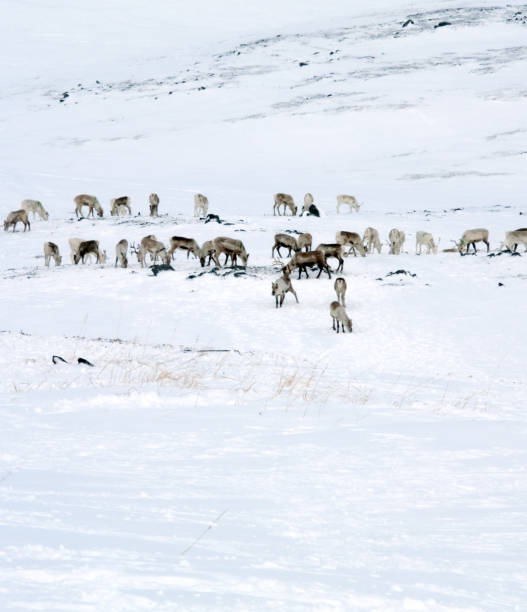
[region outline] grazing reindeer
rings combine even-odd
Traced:
[[[390,254],[399,255],[404,244],[405,240],[405,233],[401,230],[393,228],[389,233]]]
[[[74,258],[74,262],[77,266],[80,260],[84,265],[86,256],[91,254],[95,255],[96,259],[96,263],[106,263],[106,253],[101,251],[99,247],[99,240],[89,240],[85,241],[82,241],[79,245],[77,253],[75,253]]]
[[[312,248],[312,235],[309,233],[303,233],[298,236],[297,241],[300,252],[301,251],[305,248],[306,252],[311,250]]]
[[[111,199],[111,216],[118,216],[122,214],[126,214],[124,212],[125,208],[131,216],[132,215],[131,204],[131,198],[128,196],[124,196],[120,197]]]
[[[71,238],[68,240],[70,247],[70,251],[71,251],[70,255],[72,263],[75,263],[75,257],[78,253],[80,244],[83,242],[83,238]]]
[[[288,256],[291,257],[291,251],[298,252],[299,248],[297,241],[294,237],[287,234],[279,233],[274,236],[274,245],[272,249],[272,257],[274,257],[275,248],[279,257],[281,257],[280,248],[288,248]]]
[[[356,256],[356,250],[358,250],[363,258],[364,256],[365,258],[366,252],[359,234],[355,232],[339,231],[336,234],[336,243],[340,244],[344,247],[345,245],[349,245],[350,247],[347,253],[343,254],[347,256],[353,251],[354,256]]]
[[[339,327],[341,327],[344,334],[346,329],[350,334],[352,331],[352,321],[348,316],[346,312],[344,307],[337,301],[333,301],[330,305],[330,315],[332,319],[332,328],[339,334]]]
[[[362,240],[367,253],[373,253],[375,248],[379,252],[377,253],[381,254],[382,245],[380,241],[378,232],[375,228],[370,227],[366,228],[366,229]]]
[[[194,217],[207,217],[208,208],[209,204],[208,199],[205,195],[198,193],[194,195]]]
[[[313,216],[320,217],[320,213],[317,207],[315,206],[313,197],[311,193],[306,193],[304,197],[304,204],[300,216],[303,216],[304,214]]]
[[[316,247],[315,251],[321,251],[324,255],[327,263],[328,258],[331,257],[338,259],[339,264],[335,272],[343,271],[343,266],[344,262],[343,255],[343,245],[336,243],[321,243]]]
[[[152,217],[159,217],[158,213],[159,197],[156,193],[152,193],[149,197],[149,201],[150,215]]]
[[[145,267],[146,263],[146,250],[141,246],[137,247],[134,242],[133,244],[132,242],[130,249],[132,254],[136,254],[138,262],[141,266],[141,267]]]
[[[45,266],[49,268],[50,259],[53,258],[56,266],[61,265],[62,258],[60,254],[58,246],[54,243],[50,242],[44,242],[44,250]]]
[[[88,206],[89,209],[87,217],[91,216],[94,217],[94,209],[99,217],[103,217],[103,210],[100,204],[95,196],[84,194],[79,194],[74,199],[75,207],[75,211],[77,218],[81,217],[83,216],[82,211],[82,206]]]
[[[275,308],[282,307],[284,300],[286,292],[291,292],[295,297],[297,303],[299,303],[297,295],[292,285],[290,277],[288,272],[286,268],[282,268],[283,275],[276,281],[272,283],[272,295],[275,296]]]
[[[507,231],[505,234],[505,239],[500,248],[501,251],[504,247],[512,252],[516,251],[519,244],[523,244],[527,253],[527,228],[520,228],[512,231]]]
[[[466,246],[466,253],[468,253],[470,245],[472,244],[475,254],[477,251],[475,244],[477,242],[484,242],[487,246],[487,253],[490,247],[489,242],[489,233],[487,229],[480,228],[476,229],[466,230],[459,241],[455,243],[458,250],[461,255]]]
[[[17,222],[23,223],[24,227],[24,232],[26,231],[26,227],[30,232],[30,224],[27,212],[21,209],[22,210],[13,211],[9,213],[4,223],[4,231],[7,231],[10,226],[13,225],[13,233],[15,230]]]
[[[416,254],[421,255],[422,251],[422,247],[425,246],[427,250],[427,256],[432,250],[433,254],[437,254],[438,248],[434,241],[432,234],[427,232],[422,231],[418,231],[416,234]]]
[[[33,212],[33,220],[36,214],[38,214],[42,220],[47,221],[49,217],[48,212],[44,208],[41,202],[39,201],[28,199],[24,199],[21,204],[21,209],[27,212]]]
[[[174,251],[178,249],[185,250],[187,251],[187,260],[191,251],[197,259],[200,257],[200,249],[198,243],[194,239],[175,236],[170,238],[170,248],[168,252],[170,257],[174,260]]]
[[[296,216],[297,212],[297,207],[294,203],[292,196],[282,193],[278,193],[274,195],[273,215],[276,215],[276,211],[280,217],[280,206],[283,206],[284,210],[283,211],[284,217],[285,215],[287,207],[293,216]]]
[[[127,268],[128,263],[127,256],[128,246],[128,242],[126,239],[122,239],[117,243],[116,248],[116,253],[115,268],[119,260],[122,268]]]
[[[224,265],[226,265],[228,258],[231,257],[233,266],[235,266],[237,262],[237,257],[240,256],[242,263],[242,267],[246,267],[249,256],[246,251],[242,241],[236,239],[225,237],[218,237],[213,240],[214,252],[213,258],[217,266],[221,268],[219,257],[221,253],[225,253],[226,256]]]
[[[348,205],[351,213],[352,209],[359,213],[360,208],[360,204],[354,196],[346,195],[342,194],[337,196],[337,214],[341,213],[340,212],[341,205]]]
[[[307,267],[317,266],[319,269],[318,279],[323,271],[327,273],[329,278],[331,278],[331,273],[324,255],[321,251],[314,250],[316,251],[300,252],[296,253],[287,264],[286,269],[288,276],[296,267],[299,270],[298,279],[300,279],[302,271],[306,274],[306,278],[309,278]]]
[[[164,264],[169,265],[170,263],[170,256],[167,251],[165,246],[162,242],[158,241],[154,235],[148,235],[141,240],[141,246],[144,252],[143,263],[146,264],[146,253],[150,254],[151,262],[155,263],[158,257],[159,256]]]
[[[335,280],[334,287],[337,297],[338,302],[345,307],[345,296],[347,288],[346,279],[340,277]]]
[[[213,242],[209,240],[204,242],[199,252],[199,256],[201,267],[206,267],[204,266],[210,264],[214,257],[215,250]],[[208,262],[205,264],[205,261],[208,256]]]

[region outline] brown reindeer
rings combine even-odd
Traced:
[[[128,242],[126,239],[122,239],[117,243],[116,248],[116,253],[115,268],[118,262],[120,262],[122,268],[127,268],[128,263],[127,256],[128,246]]]
[[[21,209],[14,211],[10,212],[4,222],[4,231],[7,231],[10,226],[13,225],[13,233],[15,230],[16,224],[20,222],[24,225],[24,233],[27,228],[29,232],[31,230],[27,212]]]
[[[214,252],[213,258],[217,266],[221,267],[219,258],[220,254],[225,253],[226,256],[224,265],[226,265],[228,258],[231,257],[233,267],[237,264],[237,257],[240,256],[242,263],[242,267],[246,267],[249,255],[247,254],[242,241],[236,239],[225,237],[218,237],[213,240]]]
[[[87,216],[94,216],[94,209],[99,217],[103,217],[103,210],[101,206],[96,197],[86,194],[78,194],[74,199],[75,207],[75,211],[77,218],[82,217],[82,207],[87,206],[89,210]]]
[[[194,239],[182,237],[174,236],[169,239],[170,244],[170,248],[168,252],[171,258],[174,259],[174,253],[177,249],[186,250],[187,252],[187,260],[191,251],[197,259],[200,257],[200,249],[198,243]]]
[[[300,279],[302,271],[306,274],[306,278],[310,278],[307,272],[307,267],[317,266],[319,269],[318,279],[323,271],[327,273],[329,278],[331,278],[331,273],[323,253],[320,251],[314,250],[316,251],[300,252],[296,253],[287,264],[286,269],[289,275],[296,267],[299,270],[298,279]]]
[[[330,305],[330,315],[332,319],[332,327],[338,334],[340,326],[342,329],[342,331],[344,334],[346,329],[350,334],[352,331],[352,321],[348,316],[346,312],[344,307],[337,301],[333,301]]]
[[[326,261],[331,257],[338,259],[339,264],[336,270],[337,273],[343,271],[343,266],[344,262],[343,255],[343,245],[336,243],[320,243],[315,250],[323,251]]]
[[[291,255],[291,251],[298,252],[299,248],[297,241],[294,237],[283,233],[279,233],[274,236],[274,245],[272,249],[272,258],[276,249],[279,257],[281,257],[280,248],[287,248],[289,258]]]
[[[44,250],[45,266],[49,268],[50,259],[53,258],[56,266],[60,265],[62,258],[61,258],[58,246],[54,243],[50,242],[44,242]]]

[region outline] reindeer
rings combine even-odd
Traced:
[[[331,273],[323,253],[320,251],[314,250],[316,251],[301,252],[295,253],[286,266],[286,270],[288,275],[296,268],[299,270],[298,279],[300,279],[302,271],[306,274],[306,278],[309,278],[307,267],[311,267],[316,265],[319,269],[319,273],[317,278],[319,278],[323,270],[327,273],[329,278],[331,278]]]
[[[405,241],[405,233],[401,230],[393,228],[389,233],[390,254],[399,255]]]
[[[299,303],[297,295],[292,285],[291,281],[290,276],[286,268],[282,268],[283,275],[274,282],[272,284],[272,295],[275,296],[275,308],[282,307],[286,292],[291,292],[295,297],[297,303]]]
[[[103,217],[103,210],[100,204],[95,196],[84,194],[79,194],[74,199],[75,207],[75,211],[77,218],[78,218],[83,216],[82,211],[82,206],[88,206],[89,210],[87,216],[94,216],[94,210],[96,210],[99,217]]]
[[[169,239],[170,244],[170,248],[168,252],[170,257],[174,260],[174,251],[178,249],[185,250],[187,251],[187,260],[189,257],[190,252],[192,252],[196,258],[200,258],[200,249],[198,243],[194,239],[174,236]]]
[[[42,220],[48,221],[49,216],[48,212],[44,208],[41,202],[39,201],[28,199],[24,199],[21,204],[21,209],[27,212],[33,212],[33,220],[36,214],[38,214]]]
[[[375,248],[379,252],[377,253],[381,254],[382,245],[380,241],[378,232],[375,228],[369,227],[365,230],[362,241],[367,253],[373,253]]]
[[[56,266],[61,265],[62,258],[60,254],[58,246],[54,243],[50,242],[44,242],[44,250],[45,266],[49,268],[50,259],[53,258]]]
[[[343,255],[343,245],[336,243],[322,243],[317,246],[315,250],[323,253],[326,260],[326,263],[329,257],[331,257],[338,259],[339,264],[335,272],[343,271],[343,266],[344,262]]]
[[[159,217],[158,213],[159,197],[156,193],[152,193],[149,197],[149,201],[150,215],[152,217]]]
[[[312,235],[309,233],[303,233],[298,236],[297,241],[300,252],[301,251],[305,248],[306,252],[311,250],[312,246]]]
[[[115,268],[118,262],[120,262],[122,268],[127,268],[128,263],[127,256],[128,246],[128,242],[126,239],[122,239],[117,243],[116,247],[116,251]]]
[[[96,263],[106,263],[106,252],[101,252],[98,240],[89,240],[85,241],[82,241],[79,245],[77,253],[75,253],[74,258],[74,262],[77,266],[80,260],[84,265],[86,256],[93,254],[96,258]]]
[[[111,199],[111,216],[118,216],[124,214],[124,210],[127,210],[130,215],[132,215],[131,204],[131,198],[128,196],[124,196],[120,197]]]
[[[424,231],[417,231],[416,234],[416,254],[421,255],[422,251],[422,247],[425,246],[427,250],[427,256],[432,250],[433,254],[437,254],[438,248],[434,241],[432,234]]]
[[[285,217],[286,208],[288,208],[293,216],[296,216],[297,212],[297,207],[294,203],[292,196],[282,193],[278,193],[274,195],[273,215],[276,215],[276,211],[280,217],[280,206],[284,207],[283,213]]]
[[[210,264],[214,257],[215,250],[213,242],[209,240],[204,242],[199,252],[199,256],[201,267],[206,267],[204,266]],[[205,261],[208,256],[208,262],[205,264]]]
[[[350,247],[347,253],[344,253],[345,256],[349,256],[350,252],[354,251],[353,252],[354,256],[356,256],[356,250],[358,250],[362,257],[365,257],[366,252],[359,234],[355,232],[342,231],[338,231],[336,234],[336,243],[340,244],[344,247],[345,245],[349,245]]]
[[[221,253],[225,253],[226,256],[224,264],[225,266],[230,255],[234,267],[237,263],[237,257],[240,256],[242,263],[242,267],[246,267],[249,255],[247,254],[242,241],[236,239],[225,237],[218,237],[213,240],[214,252],[213,258],[217,266],[221,268],[219,257]]]
[[[511,231],[507,231],[505,234],[505,239],[500,248],[501,251],[504,247],[512,252],[516,252],[517,248],[519,244],[523,244],[527,253],[527,228],[521,228]]]
[[[170,265],[170,256],[166,249],[165,245],[161,242],[153,235],[148,235],[141,240],[141,244],[144,254],[142,268],[146,262],[146,253],[150,254],[151,262],[155,263],[159,255],[164,265]],[[138,261],[139,259],[139,253],[138,255]]]
[[[352,321],[348,316],[343,305],[342,305],[337,301],[333,301],[330,305],[330,315],[332,319],[332,328],[339,334],[339,327],[341,327],[344,334],[346,329],[350,334],[352,331]]]
[[[288,256],[291,257],[291,251],[298,252],[299,248],[297,241],[294,237],[287,234],[279,233],[274,236],[274,245],[272,249],[272,257],[274,257],[275,248],[279,257],[281,257],[280,248],[288,248]]]
[[[141,246],[137,247],[136,243],[132,243],[130,247],[131,253],[136,255],[137,257],[138,262],[142,268],[146,266],[146,250]]]
[[[27,212],[21,209],[14,211],[10,212],[4,222],[4,231],[7,231],[10,226],[13,225],[13,232],[15,232],[16,224],[20,222],[24,225],[24,232],[26,231],[26,227],[30,232],[30,224]]]
[[[306,193],[304,197],[304,204],[300,216],[303,216],[304,214],[313,216],[320,217],[320,213],[317,207],[315,206],[313,197],[311,193]]]
[[[351,211],[354,210],[358,213],[360,209],[360,205],[356,198],[353,196],[341,194],[337,196],[337,214],[341,213],[340,212],[341,205],[348,205],[351,213]]]
[[[209,203],[207,197],[202,194],[198,193],[194,195],[194,217],[206,217],[207,215]]]
[[[340,277],[335,280],[334,289],[336,293],[338,302],[345,307],[345,296],[347,288],[346,280],[342,277]]]
[[[75,237],[76,238],[71,238],[68,240],[70,247],[70,255],[72,263],[75,263],[75,257],[78,253],[80,244],[84,241],[82,240],[84,239]]]
[[[477,251],[475,244],[477,242],[484,242],[487,246],[487,253],[490,247],[489,242],[489,233],[487,229],[480,228],[476,229],[466,230],[463,234],[459,242],[454,242],[460,254],[462,254],[465,247],[466,247],[466,253],[468,253],[470,245],[472,244],[475,254]]]

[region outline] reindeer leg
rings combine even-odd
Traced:
[[[295,290],[291,287],[290,287],[289,291],[292,292],[295,297],[297,303],[299,303],[299,301]]]

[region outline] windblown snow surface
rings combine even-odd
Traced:
[[[3,45],[0,102],[2,219],[26,197],[41,200],[50,213],[49,221],[32,220],[31,232],[1,232],[0,610],[255,610],[498,611],[527,609],[526,255],[499,254],[505,231],[526,226],[527,94],[527,5],[479,2],[291,2],[241,3],[236,1],[179,3],[112,0],[83,3],[20,0],[4,4],[0,33]],[[353,334],[334,334],[329,314],[334,276],[293,280],[300,302],[287,295],[283,308],[276,310],[270,284],[281,272],[271,253],[275,232],[312,232],[314,244],[334,241],[337,229],[361,232],[370,225],[380,230],[383,253],[345,259],[347,310],[353,321]],[[246,271],[202,269],[197,260],[178,251],[171,270],[154,275],[131,256],[128,269],[113,267],[114,245],[123,237],[136,244],[149,233],[166,243],[173,234],[203,241],[224,235],[242,239],[250,255]],[[322,218],[272,216],[273,193],[290,192],[300,205],[306,191],[313,193]],[[107,265],[71,265],[68,242],[71,237],[98,239],[108,254]],[[464,257],[443,251],[468,228],[489,228],[491,250]],[[96,194],[106,211],[103,218],[76,220],[72,198],[79,193]],[[193,193],[204,192],[223,225],[193,218]],[[415,255],[415,232],[430,231],[439,240],[439,255]],[[393,226],[407,232],[403,255],[389,256],[386,237]],[[133,217],[110,217],[110,198],[131,195]],[[363,203],[359,213],[335,212],[338,193],[352,193]],[[63,266],[44,268],[43,242],[59,244]],[[147,217],[149,193],[160,194],[160,218]],[[68,361],[52,364],[52,354]],[[80,356],[94,365],[77,365]]]

